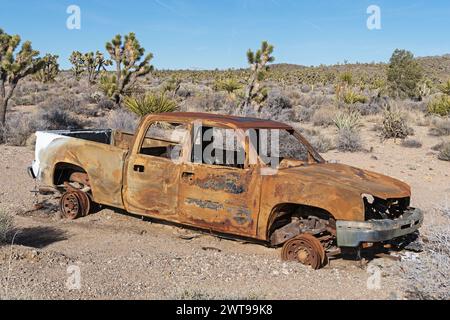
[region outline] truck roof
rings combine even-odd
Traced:
[[[293,128],[286,124],[280,122],[250,117],[240,117],[236,116],[215,114],[195,112],[174,112],[170,113],[153,114],[152,117],[164,118],[165,121],[171,121],[175,122],[179,121],[186,122],[193,122],[197,120],[211,122],[219,126],[228,127],[233,127],[243,129],[259,128],[270,129],[285,129],[289,130]]]

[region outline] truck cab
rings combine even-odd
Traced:
[[[383,175],[345,165],[328,163],[314,149],[303,136],[290,125],[269,120],[199,113],[170,113],[145,116],[134,134],[110,130],[37,132],[36,158],[29,171],[32,176],[40,180],[43,185],[62,193],[61,210],[67,218],[78,218],[89,213],[92,202],[123,209],[131,213],[224,234],[263,241],[273,246],[282,246],[282,257],[286,260],[297,260],[318,269],[326,263],[327,255],[347,246],[355,248],[367,243],[381,243],[414,233],[419,229],[423,221],[423,214],[417,209],[410,207],[411,190],[405,183]]]

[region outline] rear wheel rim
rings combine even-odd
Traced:
[[[61,211],[64,216],[68,219],[73,220],[81,216],[82,212],[82,205],[80,200],[76,193],[72,192],[67,192],[62,196],[61,201]]]

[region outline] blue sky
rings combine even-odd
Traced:
[[[9,33],[20,34],[24,40],[31,40],[35,48],[43,53],[52,53],[60,55],[60,63],[63,68],[69,68],[68,57],[73,50],[86,51],[104,50],[105,42],[118,33],[135,32],[142,45],[156,56],[152,63],[159,69],[197,68],[204,69],[242,67],[246,65],[245,51],[249,48],[257,48],[263,39],[275,45],[275,56],[278,63],[293,63],[307,65],[332,64],[345,61],[356,62],[387,61],[395,48],[406,48],[418,56],[437,55],[450,53],[450,1],[442,0],[307,0],[120,0],[31,0],[23,1],[0,0],[0,27]],[[78,5],[81,9],[81,30],[66,29],[67,7],[72,4]],[[378,5],[381,9],[381,30],[367,30],[366,21],[369,16],[366,12],[368,5]]]

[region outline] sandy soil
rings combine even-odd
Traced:
[[[371,274],[367,267],[351,260],[334,260],[324,269],[315,271],[296,263],[283,263],[279,258],[280,251],[258,245],[222,239],[173,226],[150,222],[108,209],[76,221],[59,220],[56,209],[39,212],[29,212],[33,206],[33,183],[24,170],[34,157],[31,148],[0,146],[0,170],[2,183],[0,187],[0,209],[15,214],[18,234],[15,239],[15,246],[0,246],[0,298],[63,299],[93,298],[98,299],[182,299],[232,298],[259,299],[389,299],[402,298],[399,274],[399,262],[384,258],[377,258],[368,264],[378,266],[383,276],[380,289],[370,290],[366,284]],[[446,198],[450,200],[450,163],[437,160],[430,148],[440,140],[426,135],[426,128],[416,127],[416,135],[424,143],[421,149],[407,149],[392,141],[381,143],[375,133],[367,130],[364,137],[368,150],[373,146],[373,151],[348,154],[332,151],[324,155],[326,159],[333,160],[393,176],[409,183],[413,191],[413,205],[422,208],[428,214],[432,214],[433,208],[443,204]],[[79,267],[81,278],[81,289],[70,289],[66,286],[74,266]]]

